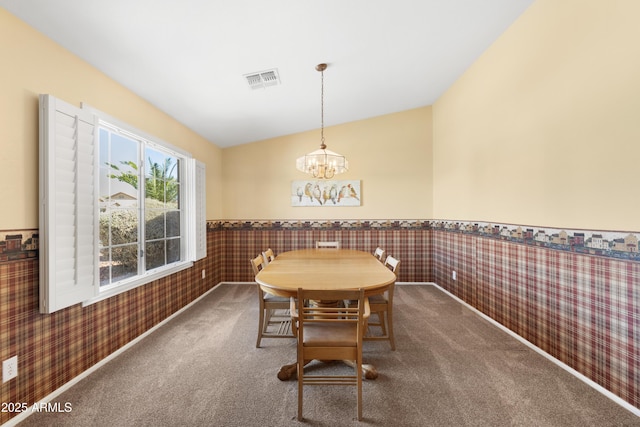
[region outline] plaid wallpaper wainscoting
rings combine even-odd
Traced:
[[[303,222],[238,221],[219,224],[224,230],[225,259],[223,265],[225,281],[253,281],[248,260],[269,246],[277,253],[295,249],[313,247],[316,240],[339,240],[342,247],[372,252],[378,246],[402,260],[399,282],[434,282],[515,332],[543,350],[636,407],[640,407],[640,262],[637,249],[638,241],[634,234],[570,231],[491,224],[432,221],[349,221]],[[451,278],[455,269],[457,278]]]
[[[433,281],[559,360],[636,407],[640,407],[640,262],[558,250],[447,230],[434,230],[432,236]],[[457,281],[452,279],[452,270],[457,270]]]
[[[401,261],[399,282],[434,282],[517,333],[551,355],[636,407],[640,407],[640,260],[637,236],[633,233],[611,233],[528,228],[523,226],[417,220],[395,221],[208,221],[207,256],[189,269],[84,308],[77,305],[46,316],[38,312],[38,287],[37,230],[0,232],[5,244],[0,246],[0,361],[18,355],[19,376],[1,385],[2,402],[34,404],[194,300],[220,282],[249,282],[254,280],[248,260],[270,247],[278,254],[289,250],[314,247],[317,240],[339,240],[343,247],[371,252],[379,246]],[[18,413],[1,412],[0,423],[4,423]],[[206,269],[206,278],[202,279],[202,269]]]
[[[223,277],[229,282],[240,282],[253,281],[253,274],[248,261],[268,248],[273,249],[276,254],[292,250],[315,247],[316,241],[340,241],[342,248],[360,250],[372,253],[378,245],[388,253],[401,260],[399,281],[410,282],[422,282],[427,280],[430,271],[429,240],[429,227],[427,221],[293,221],[289,222],[255,221],[237,221],[218,224],[224,231],[224,247]]]
[[[18,257],[10,256],[0,261],[0,360],[5,360],[13,356],[18,355],[18,377],[1,384],[1,402],[6,403],[33,405],[83,372],[179,310],[222,281],[220,260],[221,234],[212,228],[207,235],[208,257],[196,263],[194,267],[86,307],[79,304],[51,314],[40,314],[38,300],[38,260],[34,257]],[[0,425],[19,413],[3,410],[0,414]],[[201,278],[201,269],[206,269],[206,279]]]

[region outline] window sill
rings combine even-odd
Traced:
[[[144,285],[156,280],[166,277],[193,266],[193,262],[189,261],[188,262],[184,262],[163,270],[154,272],[143,276],[132,281],[118,286],[100,291],[99,295],[95,297],[82,302],[82,307],[85,307],[128,291]]]

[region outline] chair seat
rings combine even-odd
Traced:
[[[312,324],[305,325],[304,330],[303,345],[306,347],[322,347],[327,346],[338,347],[356,347],[357,343],[357,325],[340,323],[332,324]]]
[[[370,296],[369,299],[370,304],[383,304],[388,303],[388,302],[387,298],[383,295],[372,295],[374,296]]]
[[[286,303],[288,307],[290,302],[289,298],[272,295],[265,292],[264,295],[264,300],[270,302],[279,302]]]

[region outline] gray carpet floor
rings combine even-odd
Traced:
[[[333,426],[369,425],[388,426],[639,426],[640,418],[571,375],[433,286],[397,286],[394,302],[397,351],[390,351],[387,342],[365,342],[364,361],[374,364],[379,372],[378,379],[365,381],[363,388],[363,422],[356,421],[355,389],[351,387],[325,386],[306,387],[304,394],[304,423],[296,421],[297,385],[295,380],[279,381],[276,376],[280,366],[295,361],[295,340],[264,338],[262,348],[255,348],[258,312],[257,292],[253,285],[220,285],[190,308],[56,398],[55,402],[73,406],[69,413],[34,413],[19,426],[282,426],[286,425]],[[313,362],[309,369],[334,373],[351,369],[341,364]]]

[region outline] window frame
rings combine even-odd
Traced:
[[[170,274],[184,269],[183,264],[188,262],[188,246],[190,239],[188,225],[188,218],[189,200],[188,187],[195,184],[189,180],[189,164],[190,154],[166,143],[161,142],[152,136],[146,135],[115,119],[103,113],[96,112],[98,119],[97,135],[100,139],[99,133],[103,129],[135,141],[139,144],[138,150],[140,154],[138,174],[138,197],[139,203],[146,203],[145,190],[145,181],[148,170],[146,152],[148,148],[174,156],[182,165],[179,169],[179,181],[182,187],[180,192],[179,203],[181,207],[180,224],[181,236],[184,240],[181,244],[180,261],[147,270],[146,265],[146,252],[145,217],[146,205],[140,207],[138,219],[138,251],[142,250],[143,254],[138,260],[138,271],[145,270],[133,276],[107,285],[102,285],[98,282],[100,294],[107,293],[114,289],[118,290],[122,288],[132,288],[148,282],[148,277],[164,277],[166,272]],[[82,106],[87,110],[91,107]],[[96,144],[99,148],[100,141]],[[97,165],[99,171],[101,165]]]
[[[206,172],[204,163],[196,161],[190,153],[157,138],[83,103],[80,108],[60,100],[50,95],[40,95],[40,136],[39,140],[40,160],[40,311],[47,314],[78,303],[86,306],[192,267],[195,260],[206,257],[206,204],[205,183]],[[165,151],[176,153],[184,160],[184,170],[179,173],[184,176],[181,200],[185,205],[180,221],[185,240],[181,245],[181,261],[155,268],[110,286],[100,286],[99,263],[100,248],[99,241],[99,131],[101,126],[114,129],[137,140],[143,139]],[[59,220],[67,221],[59,227]],[[64,155],[63,161],[58,150]]]

